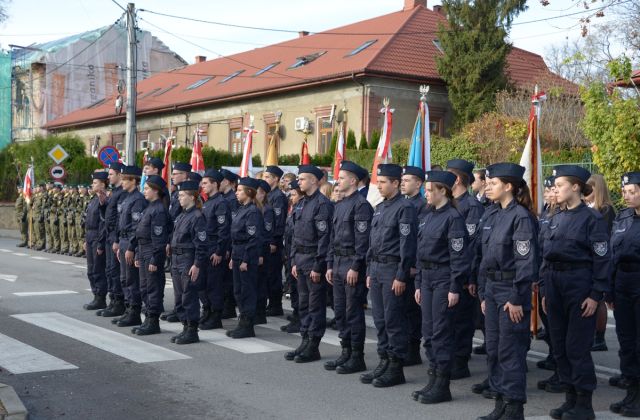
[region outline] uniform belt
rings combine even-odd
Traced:
[[[397,263],[401,261],[400,257],[392,256],[379,255],[377,256],[373,256],[372,259],[374,262],[383,263]]]
[[[624,262],[622,262],[617,265],[617,267],[620,271],[627,272],[640,272],[640,263]]]
[[[550,262],[551,268],[556,271],[569,271],[587,268],[592,268],[592,263],[586,262]]]
[[[514,279],[516,275],[516,271],[488,271],[487,270],[486,275],[489,280],[496,281],[510,281]]]
[[[316,252],[317,252],[317,247],[316,247],[296,246],[296,252],[303,254],[312,254]]]
[[[355,249],[353,248],[334,248],[334,255],[339,256],[348,257],[346,256],[351,256],[355,255]]]
[[[173,250],[172,248],[172,253],[174,253],[176,255],[192,254],[196,251],[195,250],[194,248],[174,248]]]
[[[149,239],[145,238],[138,238],[138,244],[143,245],[147,245],[152,243],[153,242]]]
[[[449,263],[439,263],[423,260],[422,261],[421,259],[422,269],[429,270],[433,270],[441,268],[448,267]]]

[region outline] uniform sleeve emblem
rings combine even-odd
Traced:
[[[404,236],[408,236],[411,230],[410,228],[410,224],[402,223],[400,223],[400,233]]]
[[[519,255],[524,256],[528,255],[530,251],[531,245],[530,247],[530,243],[529,239],[524,241],[516,241],[516,251],[517,251]]]
[[[367,221],[357,221],[356,226],[357,231],[361,233],[364,233],[367,229],[368,224]]]
[[[162,234],[163,230],[163,226],[154,226],[153,229],[154,234],[157,236],[163,235]]]
[[[207,236],[206,231],[202,231],[197,233],[197,236],[200,241],[203,242],[206,240]]]
[[[117,211],[119,214],[122,210],[122,205],[123,204],[119,203],[117,205]]]
[[[271,232],[272,227],[272,223],[270,222],[265,222],[265,230],[269,232],[270,230]]]
[[[278,207],[279,208],[274,208],[274,212],[276,216],[280,216],[282,212],[282,209]]]
[[[247,233],[251,236],[255,235],[256,231],[256,226],[254,225],[252,226],[247,226]]]
[[[139,221],[141,217],[141,213],[139,212],[132,212],[132,217],[133,221]]]
[[[327,222],[323,220],[318,220],[320,221],[316,221],[316,226],[317,230],[321,232],[325,232],[327,228]]]
[[[469,236],[473,236],[476,231],[477,225],[475,224],[466,224],[466,226]]]
[[[452,238],[450,242],[451,242],[451,246],[452,248],[455,252],[459,252],[463,249],[464,245],[464,239],[462,238]]]
[[[595,253],[596,254],[601,257],[605,256],[607,254],[608,250],[608,246],[607,242],[594,242],[593,245],[593,249]]]
[[[218,224],[222,225],[223,224],[225,223],[226,217],[225,215],[219,215],[218,217],[217,215],[217,220]]]
[[[237,212],[232,212],[231,214],[233,219],[234,218],[235,218],[237,214]]]

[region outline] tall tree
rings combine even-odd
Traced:
[[[439,25],[439,41],[444,54],[436,60],[440,76],[447,82],[450,100],[455,114],[455,122],[458,127],[471,121],[494,108],[496,92],[506,87],[508,81],[505,74],[506,58],[512,46],[505,41],[515,17],[527,8],[525,0],[485,0],[481,1],[461,0],[443,0],[442,4],[447,17],[448,25]]]

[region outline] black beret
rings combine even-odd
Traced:
[[[193,181],[195,181],[199,183],[202,179],[202,177],[199,173],[193,172],[189,172],[187,175],[187,179]]]
[[[123,175],[134,176],[140,177],[142,174],[142,169],[140,168],[135,165],[127,165],[122,169],[122,173]]]
[[[425,178],[426,182],[437,182],[445,185],[451,189],[455,183],[457,176],[451,172],[445,171],[427,171],[425,174]]]
[[[546,188],[550,188],[554,187],[556,177],[552,176],[548,176],[550,177],[545,178],[544,183],[544,187]]]
[[[290,188],[293,189],[299,190],[300,188],[299,184],[297,180],[292,180],[289,185]]]
[[[239,184],[240,186],[244,186],[257,190],[259,186],[258,180],[248,177],[244,177],[239,179]]]
[[[404,167],[403,168],[403,175],[412,175],[422,180],[425,180],[425,171],[421,168],[413,166],[406,166]]]
[[[561,177],[576,177],[585,184],[591,176],[591,173],[587,170],[579,166],[575,165],[559,165],[553,167],[553,174],[556,178]]]
[[[340,170],[344,170],[352,173],[356,176],[358,180],[364,179],[368,175],[368,171],[355,163],[350,161],[345,160],[341,162]]]
[[[173,170],[185,172],[190,172],[192,168],[192,167],[189,163],[179,162],[175,162],[173,165]]]
[[[324,174],[320,169],[313,165],[299,165],[298,170],[299,174],[305,173],[309,173],[313,175],[319,180],[323,178]]]
[[[165,166],[163,162],[160,158],[154,157],[155,158],[151,158],[148,162],[148,164],[160,170],[162,170],[164,167]]]
[[[177,187],[178,191],[198,191],[199,189],[199,183],[194,181],[188,181],[190,180],[180,183]]]
[[[108,178],[108,173],[103,171],[99,171],[97,172],[93,172],[92,175],[92,179],[107,180]]]
[[[465,160],[461,159],[454,159],[447,162],[447,169],[456,169],[468,174],[472,180],[474,178],[473,174],[474,164]]]
[[[279,178],[281,178],[284,173],[282,169],[277,166],[273,165],[269,166],[268,166],[265,168],[265,172],[271,173]]]
[[[226,179],[231,182],[237,182],[239,178],[239,176],[233,172],[226,169],[221,169],[220,172],[223,176],[225,180]]]
[[[506,162],[489,165],[486,169],[486,177],[490,178],[499,177],[507,177],[514,178],[522,180],[525,170],[525,168],[519,165],[512,163]]]
[[[382,176],[396,178],[400,179],[402,175],[402,167],[396,164],[379,164],[377,170],[377,175]]]
[[[220,172],[215,169],[211,168],[212,169],[207,169],[204,174],[204,177],[210,178],[215,182],[220,183],[224,178],[224,177],[221,172]]]
[[[640,185],[640,172],[627,172],[629,173],[625,173],[622,177],[622,186],[624,186],[632,184]]]
[[[109,166],[108,168],[115,171],[119,172],[123,172],[122,171],[125,165],[119,162],[112,162]]]
[[[270,186],[265,180],[259,179],[258,181],[257,179],[258,185],[258,187],[262,189],[267,193],[268,193],[271,191],[271,187]]]
[[[156,175],[151,175],[147,178],[146,183],[149,184],[156,186],[160,189],[162,190],[166,189],[166,183],[164,179],[160,176]]]

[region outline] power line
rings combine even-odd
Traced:
[[[126,13],[127,11],[126,9],[115,0],[111,0],[114,4],[118,6],[122,11]]]

